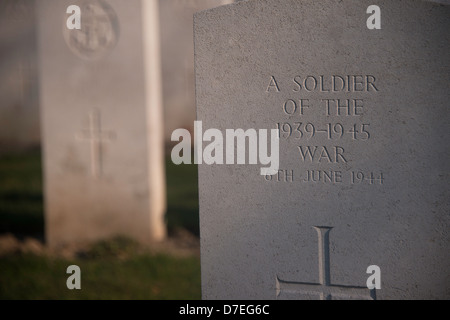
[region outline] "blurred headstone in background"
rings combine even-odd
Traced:
[[[171,134],[175,129],[184,128],[192,131],[194,122],[196,118],[195,105],[194,51],[193,42],[193,13],[200,11],[234,2],[233,0],[160,0],[161,47],[162,57],[164,110],[165,114],[165,141],[170,144],[171,138]]]
[[[37,4],[42,130],[45,186],[46,238],[50,248],[81,242],[89,242],[118,235],[124,235],[144,243],[165,238],[166,230],[164,220],[165,206],[165,185],[162,100],[158,6],[158,0],[66,0],[62,1],[39,0]],[[81,30],[69,30],[65,24],[69,16],[65,10],[71,5],[78,5],[82,11]]]
[[[35,19],[35,0],[1,0],[0,5],[0,131],[0,154],[5,152],[18,151],[39,145],[40,141],[37,75]]]
[[[274,176],[261,176],[259,165],[199,165],[200,229],[201,238],[202,292],[205,299],[449,299],[450,191],[448,187],[450,168],[449,132],[450,34],[450,6],[422,1],[376,1],[381,9],[382,29],[368,29],[366,9],[374,3],[369,0],[252,0],[195,14],[197,111],[204,130],[211,129],[278,129],[280,140],[280,170]],[[368,290],[374,267],[379,268],[380,290]]]
[[[0,83],[0,153],[12,150],[20,150],[40,145],[40,131],[38,87],[37,79],[38,68],[37,61],[35,4],[37,0],[1,0],[0,5],[0,70],[1,74]],[[163,99],[165,128],[164,132],[165,142],[170,144],[171,133],[178,128],[186,128],[191,130],[195,117],[194,61],[193,36],[193,13],[230,3],[234,0],[159,0],[159,4],[163,82]]]

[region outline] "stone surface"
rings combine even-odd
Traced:
[[[157,1],[122,1],[118,0],[64,1],[41,0],[37,3],[39,25],[40,77],[46,212],[46,241],[52,247],[79,242],[93,241],[118,235],[125,235],[144,243],[163,239],[166,233],[164,221],[165,205],[165,192],[160,64],[159,27]],[[66,25],[68,5],[79,5],[82,13],[82,30],[67,30]]]
[[[203,122],[203,129],[280,129],[280,171],[274,176],[260,176],[258,165],[199,165],[200,214],[203,297],[207,299],[450,299],[449,214],[449,98],[450,69],[449,53],[450,7],[440,4],[418,1],[376,1],[381,10],[381,30],[368,30],[366,9],[373,1],[252,0],[197,13],[194,24],[196,59],[196,92],[198,119]],[[367,269],[372,264],[381,268],[381,290],[371,291],[366,287]],[[309,181],[312,172],[316,181]]]
[[[35,29],[36,22],[35,15],[35,0],[2,0],[0,4],[0,50],[1,54],[0,65],[0,117],[0,154],[5,152],[16,151],[38,146],[40,142],[38,94],[37,75],[37,43]]]

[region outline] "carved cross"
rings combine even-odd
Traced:
[[[315,294],[320,294],[320,300],[331,300],[333,296],[345,298],[353,298],[375,300],[376,298],[376,293],[375,289],[369,289],[364,287],[336,285],[331,283],[330,262],[329,239],[329,233],[333,227],[325,227],[319,226],[313,228],[317,231],[319,247],[319,283],[294,282],[281,280],[277,275],[276,278],[276,287],[277,297],[283,292],[292,293]]]
[[[102,131],[101,118],[101,114],[99,110],[95,109],[89,113],[89,127],[80,134],[78,138],[82,140],[86,140],[90,143],[91,167],[91,171],[92,175],[96,178],[100,178],[102,174],[103,143],[115,139],[115,133],[111,131]]]

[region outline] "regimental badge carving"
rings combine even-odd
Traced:
[[[88,60],[93,60],[101,58],[107,55],[116,46],[119,36],[119,22],[116,14],[112,7],[103,0],[86,0],[79,5],[81,10],[81,29],[69,30],[66,26],[67,15],[63,21],[63,32],[65,40],[68,46],[73,53],[82,58]]]

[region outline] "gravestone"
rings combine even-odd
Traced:
[[[203,299],[450,299],[450,246],[449,137],[450,65],[450,6],[423,1],[309,0],[250,0],[198,13],[194,18],[197,116],[204,129],[279,129],[280,163],[278,172],[271,176],[261,176],[259,165],[199,165],[200,219]],[[381,9],[381,29],[369,29],[367,8],[375,3]],[[381,289],[369,289],[366,282],[371,275],[380,275]],[[378,266],[381,273],[374,273],[369,266]]]
[[[175,129],[182,128],[192,129],[192,125],[195,119],[195,101],[194,68],[193,25],[193,13],[233,2],[233,0],[160,0],[161,41],[162,63],[163,95],[165,122],[165,141],[170,143],[172,133]]]
[[[165,192],[160,67],[158,9],[157,1],[86,0],[64,1],[38,0],[40,67],[40,90],[42,118],[45,183],[45,217],[47,242],[52,247],[81,242],[89,242],[124,234],[143,243],[164,239],[166,232],[164,220],[165,206]],[[81,10],[81,30],[70,30],[65,26],[69,15],[65,12],[70,5],[78,5]]]
[[[0,153],[25,150],[38,146],[40,142],[37,73],[37,43],[35,29],[35,0],[2,0],[0,4],[0,50],[1,54],[0,67],[1,76],[0,81]]]

